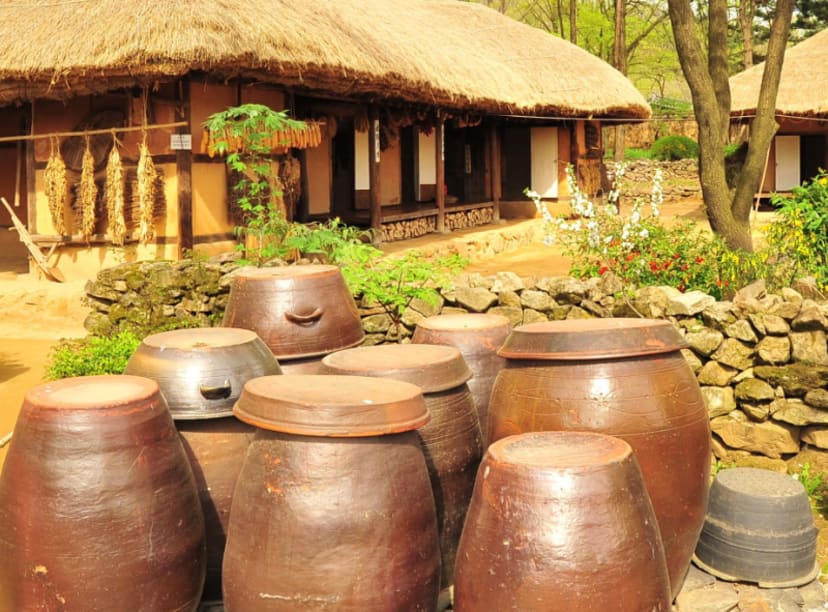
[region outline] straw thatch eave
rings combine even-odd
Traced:
[[[828,30],[823,30],[802,42],[786,50],[776,104],[776,115],[806,118],[828,118],[828,47]],[[730,78],[731,96],[731,116],[735,118],[742,117],[751,117],[755,115],[765,63],[760,63]]]
[[[630,81],[607,64],[563,40],[510,19],[481,5],[451,0],[261,0],[255,3],[229,0],[13,0],[14,10],[0,4],[0,35],[6,43],[0,58],[0,103],[44,97],[61,98],[172,79],[197,71],[220,78],[252,76],[287,87],[372,100],[389,100],[490,113],[515,113],[638,120],[650,116],[649,107]]]

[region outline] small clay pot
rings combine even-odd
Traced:
[[[196,484],[182,444],[157,384],[147,378],[121,375],[71,378],[39,385],[26,394],[0,478],[0,610],[76,610],[110,612],[116,610],[196,610],[201,594],[205,569],[205,528]]]
[[[157,382],[175,420],[207,419],[231,416],[233,406],[240,394],[244,383],[252,378],[281,373],[279,364],[263,341],[253,331],[238,328],[216,327],[180,329],[150,335],[143,340],[126,365],[124,373],[151,378]]]
[[[267,268],[245,268],[236,272],[232,282],[223,320],[223,326],[245,328],[256,332],[280,362],[324,355],[334,351],[357,345],[363,340],[364,334],[356,305],[337,266],[329,265],[292,265]]]
[[[247,452],[234,494],[223,567],[224,606],[235,612],[294,611],[300,609],[421,611],[433,612],[437,603],[440,562],[435,508],[425,461],[414,429],[428,421],[428,413],[419,388],[408,383],[351,376],[284,375],[258,378],[247,383],[236,407],[236,416],[260,428]]]
[[[481,313],[468,313],[464,314],[447,314],[428,317],[418,322],[412,337],[412,343],[446,345],[453,346],[459,350],[474,376],[467,383],[472,394],[477,411],[483,440],[487,440],[487,419],[492,386],[498,373],[505,363],[505,359],[497,354],[512,329],[509,321],[505,316]]]
[[[578,610],[600,612],[647,612],[671,610],[670,584],[658,527],[640,470],[629,445],[618,438],[592,433],[560,432],[539,432],[508,437],[491,444],[481,464],[457,555],[453,609],[459,612],[488,612],[496,610]]]
[[[483,453],[482,440],[473,399],[466,382],[472,375],[458,349],[448,346],[420,344],[389,344],[343,350],[322,359],[323,371],[330,373],[388,378],[417,384],[422,390],[431,418],[429,423],[418,430],[429,471],[437,512],[442,562],[442,587],[452,585],[455,554],[465,516],[472,493],[476,471]]]

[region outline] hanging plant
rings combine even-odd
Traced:
[[[44,172],[44,189],[47,199],[52,223],[57,234],[66,236],[65,211],[68,198],[66,166],[59,149],[57,138],[53,136],[50,140],[50,156]]]
[[[137,186],[139,210],[139,232],[138,239],[140,244],[145,244],[155,237],[153,221],[156,192],[156,185],[157,173],[147,143],[146,132],[139,148],[139,158],[137,170]]]
[[[82,157],[82,161],[81,174],[78,189],[78,196],[81,212],[81,235],[84,240],[89,241],[93,235],[95,230],[95,209],[98,191],[94,175],[94,157],[90,149],[90,141],[88,137],[86,139],[86,147]]]
[[[105,188],[105,199],[107,207],[108,231],[111,237],[112,244],[116,246],[123,246],[127,232],[125,220],[125,173],[118,147],[118,142],[113,132],[113,145],[108,158],[107,164]]]

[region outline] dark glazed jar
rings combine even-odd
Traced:
[[[499,353],[508,360],[496,379],[492,394],[489,425],[490,442],[517,433],[548,430],[589,431],[618,436],[630,444],[640,465],[661,531],[674,597],[679,592],[703,524],[708,500],[711,444],[708,414],[695,377],[680,351],[685,345],[680,333],[667,321],[621,318],[555,321],[528,324],[514,329]]]
[[[292,360],[302,360],[302,373],[308,373],[308,362],[334,351],[354,346],[362,342],[364,335],[358,311],[339,268],[332,265],[293,265],[268,268],[246,268],[238,271],[233,278],[223,320],[223,326],[254,330],[263,340],[283,367],[284,373],[300,373],[290,371]]]
[[[670,588],[660,536],[640,470],[628,444],[619,439],[599,434],[572,432],[538,432],[504,438],[490,446],[480,466],[457,557],[454,608],[457,612],[526,611],[557,610],[593,612],[666,612],[670,610]]]
[[[88,611],[139,610],[146,611],[195,610],[200,599],[205,569],[204,523],[193,475],[166,405],[155,382],[142,377],[120,375],[71,378],[39,385],[26,393],[0,479],[0,610],[81,610]]]
[[[182,329],[147,336],[127,363],[125,373],[149,377],[157,382],[173,416],[197,483],[206,526],[207,569],[203,600],[221,600],[221,567],[233,490],[248,446],[255,432],[254,428],[232,417],[232,408],[247,381],[258,376],[279,374],[281,370],[277,361],[263,341],[252,331],[246,329],[217,327]]]
[[[497,374],[505,363],[505,359],[496,354],[508,336],[512,328],[508,319],[500,315],[477,313],[438,315],[426,318],[418,322],[412,338],[413,343],[445,345],[453,346],[459,350],[474,376],[467,383],[473,396],[479,419],[483,440],[487,440],[487,428],[488,410],[492,386]]]
[[[478,419],[471,394],[466,382],[472,375],[459,351],[451,346],[408,344],[389,344],[349,349],[326,356],[322,361],[323,372],[388,378],[416,384],[421,388],[432,420],[417,432],[421,440],[429,471],[437,512],[442,562],[442,587],[452,585],[454,561],[463,523],[473,489],[475,476],[483,451]]]
[[[235,408],[237,417],[259,428],[248,450],[235,488],[223,568],[225,608],[230,612],[294,611],[301,609],[416,611],[434,611],[439,587],[439,555],[435,510],[425,461],[414,430],[429,420],[420,389],[407,383],[358,377],[304,375],[260,377],[248,382]]]

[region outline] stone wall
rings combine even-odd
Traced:
[[[420,318],[440,313],[486,312],[504,315],[515,325],[537,321],[595,317],[640,317],[669,319],[682,332],[689,346],[683,352],[698,379],[710,413],[715,455],[724,463],[746,463],[783,470],[787,459],[795,458],[803,451],[828,449],[828,351],[825,344],[828,327],[828,302],[816,300],[807,284],[782,290],[779,294],[767,294],[761,282],[743,289],[730,301],[719,301],[699,291],[683,293],[668,287],[646,287],[629,294],[611,274],[583,281],[566,277],[523,279],[513,273],[503,272],[493,276],[459,275],[452,288],[443,291],[437,304],[414,302],[406,311],[399,332],[379,306],[360,304],[367,344],[407,341]],[[236,265],[232,260],[130,263],[102,271],[86,288],[92,311],[84,324],[91,333],[110,333],[130,325],[173,326],[176,319],[204,325],[220,324]]]

